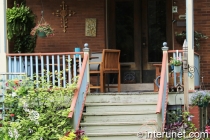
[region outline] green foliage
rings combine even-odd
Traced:
[[[34,52],[34,48],[36,47],[36,42],[37,36],[25,35],[17,37],[14,41],[14,52]]]
[[[193,124],[191,120],[192,116],[190,113],[191,112],[184,111],[183,113],[181,110],[177,110],[177,112],[172,112],[169,114],[175,118],[174,121],[170,122],[171,123],[166,124],[165,131],[167,133],[165,137],[166,138],[161,138],[161,140],[184,140],[188,139],[195,140],[197,139],[191,138],[188,137],[190,136],[189,134],[197,131],[197,127],[196,129],[195,124]],[[177,133],[184,134],[178,136]],[[172,134],[176,134],[176,135],[172,135]],[[181,116],[180,114],[181,112]]]
[[[35,16],[31,10],[26,6],[24,4],[18,5],[14,1],[14,7],[10,8],[8,8],[6,12],[7,26],[7,36],[10,41],[14,41],[15,45],[14,47],[14,51],[16,52],[20,51],[21,52],[28,52],[32,51],[35,47],[36,42],[36,38],[33,37],[33,38],[30,37],[30,33],[31,29],[35,26],[35,21],[34,23],[35,17]]]
[[[208,104],[210,100],[210,93],[205,91],[199,91],[195,93],[191,96],[191,102],[193,106],[201,106],[205,104],[205,103]]]
[[[200,48],[200,40],[203,39],[208,39],[208,37],[203,34],[196,31],[194,31],[194,44],[195,48],[199,50]],[[182,31],[181,33],[177,33],[176,31],[175,36],[177,37],[181,37],[183,40],[186,39],[186,31]]]
[[[58,140],[88,140],[90,139],[86,136],[85,136],[83,131],[79,130],[75,131],[77,132],[73,131],[69,132],[69,133],[60,139]]]
[[[54,29],[50,26],[51,25],[46,22],[42,23],[37,24],[33,29],[32,29],[30,34],[32,35],[36,35],[40,32],[44,32],[46,35],[47,36],[53,36],[54,34]]]
[[[46,71],[45,77],[39,77],[37,81],[27,78],[19,80],[8,80],[6,84],[3,88],[6,89],[5,98],[6,115],[4,119],[0,123],[3,124],[0,130],[0,138],[6,140],[57,140],[62,137],[65,133],[70,131],[72,128],[72,124],[71,120],[67,117],[69,112],[72,96],[76,87],[76,82],[70,85],[68,83],[66,87],[53,86],[52,83],[47,81],[47,75],[52,76],[52,74]],[[61,74],[57,73],[57,77],[61,77]]]
[[[183,65],[182,64],[182,62],[180,58],[178,57],[175,58],[171,57],[170,58],[170,62],[169,60],[170,65],[177,66]]]

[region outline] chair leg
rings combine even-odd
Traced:
[[[105,93],[106,91],[106,74],[104,74],[103,82],[104,86],[103,85],[104,91]]]
[[[121,77],[120,72],[119,70],[118,77],[118,92],[122,91],[121,90]]]
[[[103,93],[104,91],[104,80],[103,82],[104,76],[102,71],[100,74],[100,92]]]

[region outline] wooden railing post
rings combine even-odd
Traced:
[[[162,49],[163,53],[168,53],[167,50],[168,52],[167,42],[164,42],[163,45]],[[167,78],[167,82],[166,80],[167,84],[169,80],[168,73],[169,73],[168,66],[168,57],[165,59],[167,60],[166,65],[166,71],[167,77],[166,75]]]
[[[188,80],[188,49],[186,40],[185,39],[183,46],[183,66],[184,82],[184,109],[185,111],[189,111],[189,97],[188,93],[189,89]]]
[[[85,43],[84,45],[83,52],[84,50],[84,54],[88,54],[89,56],[90,49],[89,51],[88,44],[89,43]],[[89,83],[90,85],[90,80],[89,67],[89,59],[88,57],[87,64],[87,80]],[[89,85],[88,92],[90,92],[90,87]]]

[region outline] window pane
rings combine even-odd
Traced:
[[[162,60],[162,52],[163,42],[166,42],[166,0],[148,0],[148,54],[149,62],[161,62]]]
[[[116,2],[116,41],[116,48],[121,50],[120,61],[121,62],[134,62],[134,10],[133,1],[124,1],[120,2]]]

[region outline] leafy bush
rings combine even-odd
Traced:
[[[208,104],[210,100],[210,96],[209,92],[203,91],[199,91],[195,93],[191,96],[191,102],[193,106],[201,106],[199,105],[203,106],[204,104]]]
[[[167,139],[172,140],[179,140],[192,139],[188,137],[190,133],[195,132],[197,131],[197,127],[196,129],[195,124],[193,124],[191,119],[192,119],[193,116],[189,113],[191,112],[183,111],[183,113],[181,110],[177,110],[177,112],[181,112],[183,114],[179,115],[180,113],[177,114],[173,112],[171,113],[170,114],[170,115],[175,117],[176,118],[174,122],[171,122],[167,124],[166,125],[164,129],[166,133],[167,131]],[[182,138],[176,137],[176,138],[174,137],[178,135],[173,135],[174,133],[176,134],[180,133],[185,134]]]
[[[84,135],[84,131],[78,130],[77,131],[73,131],[69,132],[63,137],[59,140],[89,140],[89,138],[88,137]]]
[[[0,139],[9,140],[57,140],[61,138],[65,133],[70,132],[72,128],[72,124],[71,120],[67,117],[69,112],[69,106],[70,106],[73,93],[76,87],[76,82],[70,85],[63,87],[54,86],[46,80],[49,73],[45,75],[47,77],[38,78],[38,81],[27,78],[23,79],[9,80],[7,82],[3,87],[6,91],[5,96],[5,100],[6,114],[4,120],[1,121],[2,127],[0,130]]]
[[[10,8],[7,8],[6,14],[7,24],[7,37],[10,41],[14,41],[14,51],[17,52],[33,52],[36,45],[36,36],[34,37],[30,37],[30,34],[31,30],[35,25],[35,19],[36,17],[30,9],[29,7],[28,7],[24,4],[19,4],[21,5],[16,4],[16,1],[14,1],[14,7]]]
[[[194,32],[194,45],[197,50],[201,49],[200,48],[200,43],[201,39],[207,39],[209,38],[205,35],[199,32],[195,31]],[[176,33],[178,32],[175,33],[176,39],[179,39],[178,38],[182,40],[176,40],[181,44],[182,46],[185,38],[186,40],[186,31],[182,31],[181,33]]]

